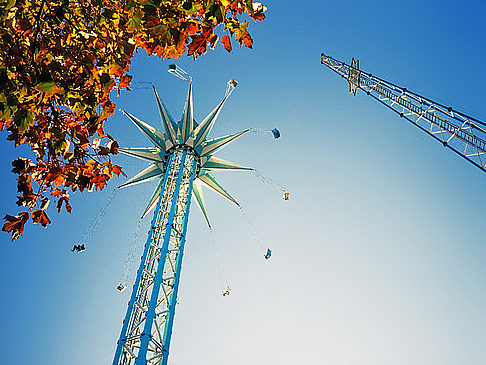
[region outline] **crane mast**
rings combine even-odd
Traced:
[[[400,117],[404,118],[462,157],[486,173],[486,123],[475,118],[410,91],[402,87],[363,71],[359,69],[359,61],[353,58],[350,65],[321,53],[321,64],[325,65],[348,81],[350,93],[356,94],[357,90],[360,89],[373,98],[397,113]]]

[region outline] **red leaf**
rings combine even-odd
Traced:
[[[110,178],[106,175],[102,174],[103,175],[98,175],[92,178],[91,181],[91,182],[95,184],[95,187],[100,189],[100,190],[104,188],[106,184],[106,181]]]
[[[116,165],[113,165],[112,170],[113,173],[117,175],[121,174],[120,173],[124,175],[125,176],[127,176],[122,170],[120,166]]]
[[[3,226],[2,230],[8,232],[12,232],[12,241],[18,238],[23,233],[24,229],[24,225],[29,218],[29,213],[25,211],[15,216],[7,215],[2,219],[7,222]]]
[[[233,51],[232,50],[232,48],[229,36],[227,35],[226,35],[222,38],[222,42],[221,42],[224,46],[225,49],[229,52]]]
[[[39,223],[40,224],[44,227],[47,227],[47,224],[50,224],[51,222],[47,215],[43,210],[39,209],[36,209],[32,211],[32,219],[35,223]]]
[[[69,202],[69,199],[67,195],[64,195],[58,200],[57,205],[58,212],[60,212],[62,208],[62,204],[64,201],[66,209],[69,212],[67,213],[71,213],[72,208]]]

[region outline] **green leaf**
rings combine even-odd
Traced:
[[[33,125],[34,121],[34,117],[31,111],[24,109],[20,109],[15,113],[14,120],[14,124],[16,125],[20,132],[24,132],[28,130],[31,125]]]
[[[46,82],[42,82],[36,85],[35,88],[36,90],[40,92],[43,92],[47,95],[45,96],[49,96],[56,93],[58,90],[58,88],[53,81],[50,81]]]
[[[135,9],[133,15],[129,21],[127,25],[128,25],[128,31],[132,32],[133,31],[140,29],[142,26],[142,15],[143,17],[142,10],[141,12],[139,8]]]

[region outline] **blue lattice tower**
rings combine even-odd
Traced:
[[[357,90],[361,90],[419,128],[450,149],[486,173],[486,123],[464,113],[420,95],[400,86],[359,69],[359,61],[353,58],[350,65],[321,53],[321,64],[325,65],[348,81],[350,93],[356,94]]]
[[[211,173],[212,170],[227,169],[252,170],[212,156],[221,148],[249,130],[207,141],[207,137],[223,106],[236,84],[233,79],[229,84],[225,97],[213,111],[198,125],[193,118],[192,81],[190,82],[188,94],[181,120],[175,123],[154,89],[163,128],[162,132],[126,112],[127,117],[152,141],[153,147],[133,148],[120,148],[120,152],[153,162],[150,166],[126,182],[122,187],[133,185],[157,177],[159,182],[143,214],[144,217],[155,206],[154,215],[139,267],[112,365],[144,364],[167,364],[179,285],[191,197],[194,196],[209,226],[201,185],[209,187],[234,203],[238,204],[217,181]]]

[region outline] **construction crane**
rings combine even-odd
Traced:
[[[410,91],[405,88],[360,70],[358,61],[353,58],[350,65],[321,53],[321,64],[325,65],[347,80],[349,84],[349,92],[355,94],[359,88],[373,98],[397,113],[400,117],[404,118],[462,157],[486,173],[486,123],[475,118]]]

